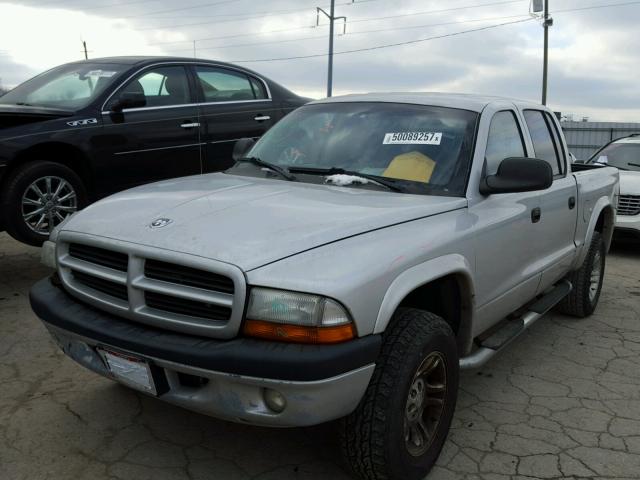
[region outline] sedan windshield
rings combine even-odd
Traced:
[[[83,108],[104,91],[117,75],[123,71],[126,67],[122,65],[110,64],[86,63],[63,65],[50,70],[27,81],[0,97],[0,104],[42,107],[73,111]]]
[[[602,164],[619,168],[621,170],[640,171],[640,142],[621,142],[611,144],[595,154],[588,163]]]
[[[313,181],[312,175],[325,182],[334,173],[348,173],[338,177],[341,185],[359,186],[386,185],[387,189],[413,193],[447,195],[464,195],[478,113],[449,108],[391,103],[328,103],[305,106],[289,114],[262,137],[249,153],[251,157],[285,168],[295,175],[299,181]],[[348,181],[360,173],[369,181]]]

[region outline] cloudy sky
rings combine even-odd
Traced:
[[[10,3],[0,0],[0,79],[4,86],[13,86],[54,65],[83,58],[81,41],[86,40],[90,57],[139,54],[193,56],[195,47],[197,57],[237,62],[258,71],[301,94],[319,98],[326,94],[326,57],[248,62],[244,61],[327,54],[328,35],[326,18],[316,27],[316,5],[328,8],[327,0],[101,0],[16,0]],[[543,31],[537,19],[481,30],[494,25],[529,19],[529,0],[504,1],[488,0],[337,0],[336,15],[347,16],[346,34],[335,37],[336,53],[448,35],[470,30],[478,31],[381,49],[335,55],[334,94],[373,91],[447,91],[491,94],[540,101]],[[638,66],[640,62],[640,36],[637,32],[640,15],[640,1],[620,0],[549,0],[555,23],[551,30],[549,104],[553,109],[600,121],[640,121],[640,96],[638,92]],[[610,5],[592,10],[588,7]],[[342,34],[342,24],[335,28]]]

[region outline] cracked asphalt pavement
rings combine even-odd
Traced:
[[[60,353],[28,305],[29,286],[49,272],[39,264],[39,250],[19,244],[0,233],[0,480],[74,479],[198,480],[203,479],[349,479],[340,466],[332,424],[302,429],[266,429],[233,424],[192,413],[132,391],[82,369]],[[609,254],[605,283],[599,307],[591,318],[580,320],[551,313],[480,371],[463,373],[457,411],[446,446],[429,480],[471,479],[521,480],[529,478],[614,479],[640,479],[640,252],[637,246],[618,246]]]

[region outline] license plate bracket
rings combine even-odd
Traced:
[[[154,366],[145,359],[126,353],[104,348],[97,348],[97,351],[103,360],[112,378],[130,387],[142,392],[156,396],[162,393],[158,387],[158,375],[154,375]],[[161,385],[165,382],[159,381]]]

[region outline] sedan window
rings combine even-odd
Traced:
[[[265,98],[266,96],[262,89],[256,89],[257,85],[250,83],[249,79],[246,75],[228,70],[218,68],[198,66],[195,70],[201,87],[205,102],[215,102],[244,101]]]
[[[127,94],[144,94],[147,107],[170,106],[190,103],[190,96],[188,83],[185,68],[181,66],[170,66],[147,70],[139,75],[124,86],[118,95]]]

